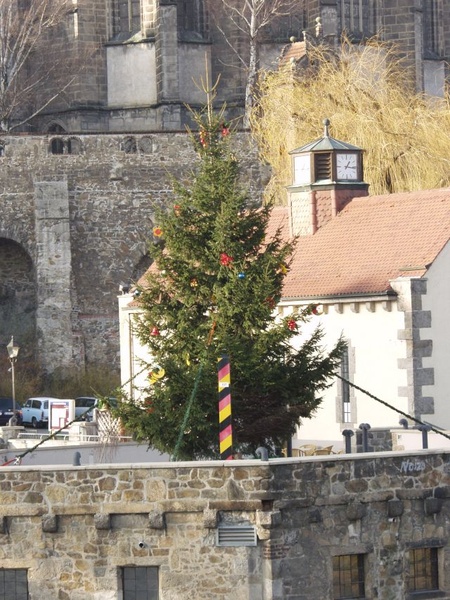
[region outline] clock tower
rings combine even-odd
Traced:
[[[357,147],[330,137],[329,132],[330,120],[324,119],[324,136],[289,153],[292,157],[293,184],[287,187],[288,194],[291,230],[292,235],[311,235],[331,219],[354,198],[368,195],[368,184],[363,181],[363,151]]]

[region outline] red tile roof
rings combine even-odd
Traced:
[[[402,276],[423,276],[450,238],[450,188],[443,189],[375,196],[354,199],[345,209],[313,235],[299,238],[293,262],[286,279],[283,294],[283,298],[301,298],[385,293],[390,290],[390,280]],[[269,233],[277,224],[288,221],[288,209],[283,207],[273,211]]]
[[[422,277],[450,238],[450,187],[441,189],[358,198],[353,200],[334,218],[312,235],[299,238],[291,267],[286,277],[282,298],[321,298],[331,296],[355,296],[369,294],[382,294],[390,291],[390,280],[400,277]],[[288,207],[273,207],[267,233],[269,239],[279,227],[284,237],[289,239],[289,218]],[[145,279],[155,268],[154,263],[139,281],[139,285],[145,285]],[[140,301],[136,298],[130,303],[129,307],[138,307]]]
[[[306,56],[306,42],[293,42],[283,48],[283,50],[279,60],[280,65],[284,65],[290,63],[296,63]]]

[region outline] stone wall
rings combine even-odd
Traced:
[[[7,136],[0,140],[4,152],[0,159],[0,234],[2,253],[11,258],[0,260],[0,305],[6,318],[0,320],[0,345],[6,345],[11,335],[29,353],[36,347],[36,357],[46,370],[52,371],[59,366],[67,367],[100,364],[119,365],[118,322],[117,296],[120,284],[136,280],[149,265],[148,248],[157,208],[170,205],[172,177],[190,182],[196,159],[189,136],[185,132],[132,135],[34,136]],[[237,134],[233,141],[242,164],[243,184],[249,186],[250,198],[260,200],[264,182],[264,168],[258,164],[256,150],[246,134]],[[52,148],[63,148],[64,154],[52,154]],[[16,282],[16,273],[21,273],[20,282]]]
[[[365,599],[390,600],[406,599],[405,580],[408,570],[408,550],[419,547],[438,548],[441,598],[450,598],[450,555],[449,532],[450,502],[450,452],[422,451],[412,454],[379,454],[256,461],[177,463],[68,467],[4,467],[0,472],[0,555],[2,568],[28,569],[29,600],[111,600],[121,598],[121,568],[125,566],[153,566],[159,568],[159,600],[322,600],[332,597],[332,556],[364,554]],[[229,526],[257,531],[256,545],[219,546],[216,540],[217,530]],[[436,597],[425,593],[420,598]]]

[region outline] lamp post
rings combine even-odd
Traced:
[[[11,365],[12,383],[12,388],[13,410],[13,419],[16,420],[16,412],[15,389],[15,374],[14,367],[19,351],[19,347],[14,345],[13,336],[12,336],[7,348],[8,353]]]

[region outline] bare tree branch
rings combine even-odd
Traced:
[[[0,130],[7,131],[23,125],[47,107],[64,91],[72,84],[83,63],[79,55],[70,52],[70,45],[63,46],[70,28],[70,20],[73,9],[69,0],[0,0]]]
[[[260,65],[260,47],[262,32],[278,18],[290,15],[294,12],[298,14],[303,12],[304,0],[209,0],[209,9],[216,27],[224,37],[227,44],[234,52],[246,72],[245,111],[244,123],[248,126],[250,114],[253,108]],[[225,14],[231,25],[234,33],[237,31],[241,32],[246,40],[246,48],[242,51],[237,48],[234,42],[226,32],[226,28],[222,26],[223,14]],[[222,10],[217,6],[221,4]]]

